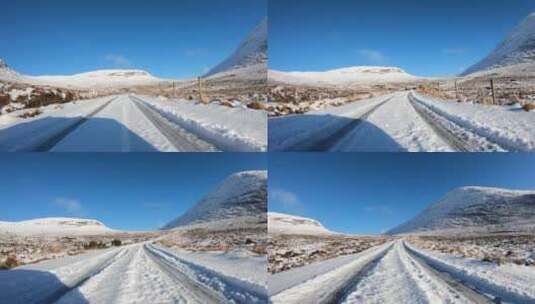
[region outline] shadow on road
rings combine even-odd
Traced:
[[[44,271],[21,269],[14,269],[12,270],[0,270],[0,303],[21,304],[39,304],[52,303],[56,301],[70,289],[55,274]],[[82,294],[75,290],[69,292],[69,303],[78,304],[84,304],[89,303]]]
[[[62,151],[77,152],[119,152],[123,151],[146,152],[157,152],[158,150],[148,142],[122,124],[113,119],[101,118],[94,117],[87,120],[80,124],[76,124],[83,118],[79,117],[72,118],[62,117],[44,117],[46,118],[36,119],[20,123],[0,131],[0,152],[45,152],[57,148]]]
[[[407,150],[399,145],[393,138],[378,127],[366,120],[362,119],[357,119],[329,114],[320,115],[316,114],[304,114],[271,119],[269,120],[268,133],[269,142],[268,146],[270,151],[318,152],[327,151],[339,144],[344,137],[349,136],[357,129],[368,132],[366,136],[359,136],[360,142],[345,142],[343,147],[347,147],[347,152],[354,151],[368,151],[372,152],[393,151],[403,152]]]

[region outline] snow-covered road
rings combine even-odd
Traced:
[[[157,107],[161,104],[169,107],[182,101],[162,103],[148,97],[123,95],[119,96],[70,103],[64,105],[44,108],[44,113],[31,119],[19,119],[5,125],[0,125],[0,151],[43,151],[66,152],[141,152],[154,151],[177,152],[242,151],[260,151],[265,149],[267,139],[261,139],[254,126],[264,126],[264,135],[267,123],[264,112],[247,109],[229,109],[224,106],[188,104],[186,109],[182,104],[176,105],[181,112],[172,112],[183,116],[181,120],[177,120],[171,115]],[[254,130],[242,130],[245,128],[253,128]],[[189,127],[195,122],[195,128]],[[185,118],[189,123],[182,123]]]
[[[345,151],[372,152],[448,152],[452,151],[473,152],[500,151],[535,151],[535,113],[527,113],[508,107],[495,107],[435,100],[415,93],[406,91],[356,102],[340,107],[298,115],[269,119],[270,151]]]
[[[284,272],[274,275],[277,290],[273,293],[270,286],[271,299],[275,303],[477,303],[535,303],[535,297],[532,285],[535,273],[530,267],[514,265],[498,265],[420,251],[407,244],[404,240],[398,240],[391,244],[386,244],[366,251],[354,256],[335,268],[324,266],[334,264],[326,261],[291,270],[292,276],[283,276]],[[281,281],[286,277],[289,282],[285,288],[281,288]],[[291,283],[292,277],[308,277],[295,282]]]
[[[167,251],[149,244],[139,244],[107,251],[94,255],[87,255],[79,259],[69,259],[63,264],[56,261],[53,268],[36,265],[0,272],[0,303],[135,303],[223,303],[230,302],[267,303],[267,294],[260,294],[255,290],[247,290],[246,285],[228,281],[225,276],[184,261]]]
[[[134,151],[138,152],[159,151],[173,152],[178,151],[212,151],[217,150],[214,146],[198,138],[194,135],[173,124],[148,108],[141,99],[130,96],[120,96],[109,105],[71,132],[50,150],[57,152],[82,151],[87,152],[97,152],[101,151],[112,152],[125,152]]]

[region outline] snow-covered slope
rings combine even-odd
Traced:
[[[5,62],[4,60],[0,59],[0,81],[16,82],[20,81],[24,79],[24,77],[14,70],[9,67]]]
[[[50,236],[63,235],[67,236],[72,235],[88,235],[108,233],[115,231],[105,226],[103,223],[96,220],[89,219],[67,218],[43,218],[17,222],[0,222],[0,233],[5,233],[26,236]]]
[[[142,85],[154,85],[163,80],[155,77],[146,71],[138,70],[100,70],[67,76],[43,76],[29,77],[37,83],[61,87],[84,88],[111,88],[126,87]]]
[[[268,44],[267,40],[268,26],[267,19],[263,19],[260,23],[246,39],[239,45],[238,49],[222,62],[207,73],[205,77],[211,76],[218,73],[227,72],[233,70],[237,70],[253,66],[263,66],[264,71],[267,70],[267,52]]]
[[[532,229],[535,225],[535,191],[526,191],[480,187],[462,187],[449,192],[438,202],[428,207],[413,219],[389,231],[390,234],[429,232],[437,232],[449,230],[474,231],[522,231]]]
[[[462,75],[465,75],[480,71],[492,69],[522,63],[535,63],[535,12],[531,14],[522,22],[485,58],[465,71]]]
[[[394,67],[356,66],[320,72],[286,72],[271,70],[267,73],[269,82],[299,85],[320,86],[324,85],[331,86],[345,86],[355,84],[372,84],[398,82],[413,81],[419,78],[409,74],[400,68]]]
[[[267,209],[267,171],[246,171],[233,174],[225,179],[215,190],[206,196],[184,214],[164,226],[163,229],[171,229],[183,226],[219,221],[238,219],[241,217],[264,217]]]
[[[291,215],[272,212],[268,212],[268,229],[269,233],[304,235],[334,234],[334,232],[330,231],[323,226],[319,221],[313,219]]]

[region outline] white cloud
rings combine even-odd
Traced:
[[[70,215],[75,215],[80,216],[85,214],[85,211],[83,206],[79,200],[67,198],[59,197],[54,200],[53,204],[57,207],[63,209],[63,211]]]
[[[464,54],[468,52],[468,49],[464,48],[446,48],[442,50],[442,53],[449,55],[459,55]]]
[[[115,54],[107,54],[104,58],[105,60],[110,62],[116,66],[124,67],[128,67],[132,65],[131,64],[129,60],[125,57],[121,55]]]
[[[270,203],[278,204],[281,207],[289,211],[299,212],[303,212],[304,206],[295,193],[282,189],[274,189],[269,191],[269,199]]]
[[[383,64],[387,62],[388,58],[381,52],[377,50],[367,49],[360,49],[359,51],[358,49],[358,54],[363,58],[370,63],[375,64]]]

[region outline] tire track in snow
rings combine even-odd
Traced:
[[[364,251],[356,260],[345,264],[335,269],[316,276],[303,283],[291,287],[271,296],[271,303],[317,303],[322,304],[339,303],[345,296],[350,289],[357,284],[365,273],[366,273],[392,249],[393,243],[387,243]]]
[[[415,110],[425,123],[429,125],[432,130],[452,148],[460,152],[487,152],[506,151],[501,146],[485,137],[475,134],[457,125],[420,102],[415,98],[411,92],[408,96],[409,101]]]
[[[224,298],[207,287],[195,281],[177,269],[160,257],[149,250],[144,245],[143,251],[156,266],[172,280],[176,283],[184,287],[184,289],[193,294],[198,302],[199,303],[223,303],[225,302]]]
[[[123,250],[121,255],[116,258],[101,269],[64,293],[57,299],[48,302],[54,302],[58,304],[107,303],[193,303],[200,304],[223,303],[227,301],[218,295],[210,289],[201,285],[176,269],[168,265],[160,258],[150,252],[144,245],[138,244],[129,247]]]
[[[461,284],[479,294],[489,299],[489,303],[534,303],[533,298],[528,294],[523,293],[520,291],[516,291],[509,289],[504,285],[495,283],[493,279],[486,279],[472,274],[464,269],[451,266],[437,258],[418,251],[418,249],[413,248],[409,245],[405,244],[406,249],[412,256],[417,257],[426,264],[437,272],[442,274]]]
[[[149,106],[140,98],[133,96],[129,96],[129,97],[150,122],[162,133],[175,148],[177,151],[190,152],[204,151],[202,152],[218,151],[219,149],[213,145],[197,137],[197,136],[170,122],[165,118],[159,114]]]
[[[359,127],[359,125],[382,106],[392,99],[394,97],[389,97],[363,114],[353,120],[330,135],[326,136],[313,140],[309,138],[297,143],[286,149],[286,151],[314,152],[324,152],[328,151],[338,143],[342,139],[348,134],[354,130]]]
[[[462,282],[458,281],[447,273],[438,271],[438,270],[432,267],[422,259],[414,254],[410,249],[408,249],[403,241],[400,241],[403,243],[401,245],[405,254],[420,267],[432,278],[436,280],[441,282],[453,290],[457,293],[468,299],[470,303],[479,304],[490,304],[494,302],[482,293],[474,289],[467,286]]]
[[[418,258],[413,256],[406,248],[402,240],[396,242],[392,249],[366,272],[361,274],[355,279],[357,283],[342,297],[334,302],[339,303],[441,303],[486,304],[493,303],[489,298],[465,286],[461,283],[444,274],[437,271]]]
[[[61,131],[37,146],[32,152],[46,152],[50,150],[57,144],[60,142],[77,128],[88,120],[92,117],[96,115],[103,110],[113,102],[118,97],[114,97],[99,107],[88,115],[82,118],[75,123]]]
[[[77,278],[70,282],[69,286],[65,285],[46,298],[39,301],[38,303],[55,303],[66,295],[75,290],[84,284],[93,277],[99,274],[118,261],[126,252],[126,250],[119,250],[117,253],[113,254],[110,258],[105,260],[96,267],[91,272],[82,274]]]
[[[157,261],[163,263],[166,268],[171,271],[172,275],[177,275],[181,278],[183,277],[182,281],[192,283],[195,287],[206,291],[205,292],[213,294],[217,301],[216,303],[228,302],[233,303],[267,303],[267,293],[260,291],[244,282],[238,279],[228,277],[211,269],[183,260],[174,254],[162,248],[148,244],[145,248]]]

